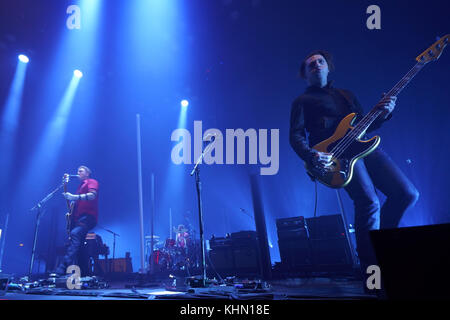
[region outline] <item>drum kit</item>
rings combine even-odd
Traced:
[[[198,254],[198,242],[191,239],[190,234],[187,230],[176,229],[176,239],[170,238],[165,239],[165,241],[161,241],[159,236],[153,236],[154,242],[154,249],[149,258],[149,264],[153,263],[154,269],[156,271],[169,271],[169,272],[186,270],[186,268],[192,268],[197,267],[199,263]],[[150,246],[151,236],[146,236],[146,242],[149,248]]]

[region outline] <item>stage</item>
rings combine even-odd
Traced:
[[[55,288],[44,286],[23,290],[17,288],[8,290],[2,299],[11,300],[206,300],[232,300],[236,301],[243,300],[302,300],[376,300],[378,296],[364,293],[362,281],[356,279],[340,277],[329,278],[321,277],[312,277],[310,278],[298,278],[263,281],[254,286],[247,280],[238,281],[233,285],[212,285],[203,288],[186,286],[174,286],[174,279],[159,280],[140,284],[139,281],[124,281],[116,280],[108,283],[108,288],[71,290],[64,288]],[[184,283],[184,279],[177,279]]]

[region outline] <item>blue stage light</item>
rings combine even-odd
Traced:
[[[182,100],[180,104],[181,104],[182,107],[188,107],[189,103],[187,100]]]
[[[78,78],[80,78],[84,75],[83,74],[80,70],[75,70],[74,72],[74,76]]]
[[[29,62],[29,58],[26,56],[22,54],[21,53],[18,57],[19,60],[24,63],[28,63]]]

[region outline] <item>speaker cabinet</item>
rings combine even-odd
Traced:
[[[370,232],[371,238],[380,269],[382,282],[388,299],[450,299],[450,224],[439,224],[426,226],[376,230]]]
[[[253,246],[235,246],[233,249],[234,260],[235,262],[236,274],[239,276],[244,275],[259,274],[260,272],[259,266],[260,266],[259,260],[259,256],[258,252],[257,247]]]
[[[352,262],[350,250],[348,244],[347,239],[343,238],[336,238],[334,239],[311,239],[312,260],[316,268],[320,271],[329,271],[345,269],[352,268]]]
[[[307,267],[312,265],[311,250],[309,240],[302,237],[294,238],[280,239],[278,242],[280,252],[280,256],[283,264],[288,268]]]
[[[222,247],[216,247],[213,249],[209,251],[209,255],[211,262],[216,270],[222,270],[228,272],[226,273],[231,272],[234,268],[234,260],[232,248],[231,246],[226,246]]]
[[[261,273],[260,266],[260,260],[258,243],[255,231],[239,231],[241,232],[232,233],[230,238],[215,238],[209,241],[211,249],[208,254],[215,270],[222,276],[249,276],[258,275]]]
[[[328,215],[311,218],[296,217],[277,220],[277,225],[278,241],[282,265],[290,269],[296,269],[300,271],[337,272],[352,272],[353,266],[353,256],[341,214],[335,215]]]

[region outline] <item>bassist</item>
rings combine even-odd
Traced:
[[[370,242],[369,231],[380,228],[393,228],[397,227],[404,212],[418,200],[418,191],[386,153],[379,147],[366,157],[355,163],[352,180],[345,186],[345,190],[353,201],[354,209],[357,249],[363,275],[368,265],[376,264],[375,256]],[[307,163],[325,167],[329,166],[332,157],[330,153],[316,151],[311,147],[332,135],[340,121],[347,115],[353,112],[361,116],[363,109],[351,91],[334,88],[328,78],[329,72],[333,70],[331,55],[325,51],[315,51],[308,55],[301,64],[300,76],[307,81],[308,86],[304,93],[294,100],[291,111],[290,128],[290,144],[299,157]],[[375,106],[383,112],[376,121],[372,123],[367,132],[377,129],[387,120],[391,118],[391,113],[395,107],[396,97],[385,97]],[[379,189],[387,198],[382,207],[375,188]]]

